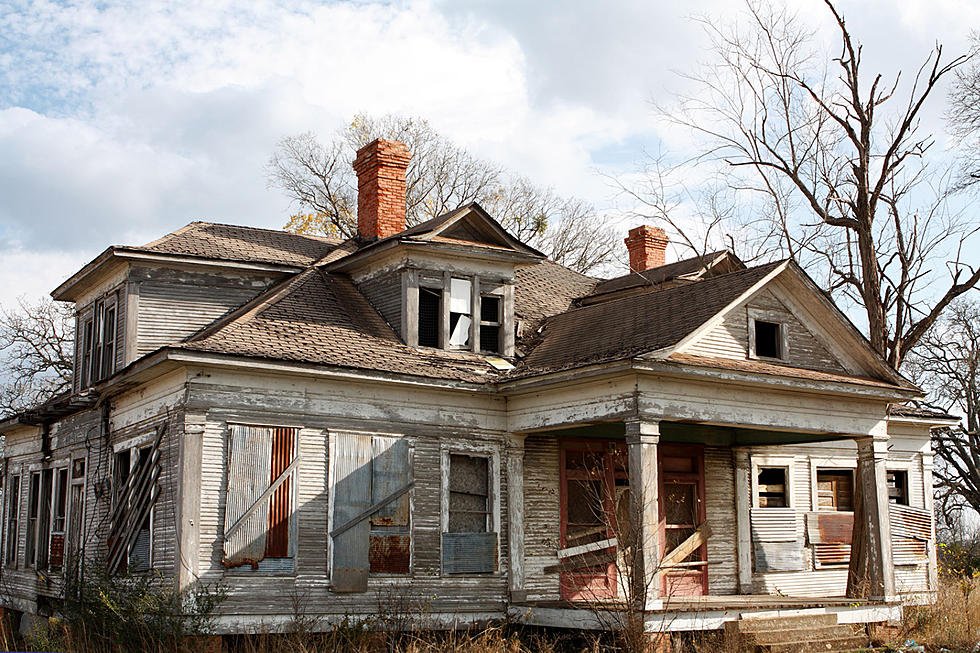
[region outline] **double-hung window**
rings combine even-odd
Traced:
[[[68,475],[69,471],[68,467],[60,467],[55,472],[55,485],[49,553],[49,565],[53,568],[61,568],[64,562],[65,544],[65,538],[67,518]]]
[[[228,468],[225,508],[223,564],[229,568],[249,566],[254,570],[276,573],[293,573],[296,545],[295,496],[298,436],[298,428],[242,425],[229,425]]]
[[[20,493],[21,489],[21,476],[18,474],[9,476],[7,503],[7,522],[5,548],[6,562],[7,566],[16,566],[17,562],[19,526]]]
[[[115,371],[117,343],[117,296],[113,293],[93,303],[90,310],[83,314],[79,321],[79,335],[80,347],[78,360],[80,384],[82,388],[90,386],[112,375]]]
[[[332,559],[331,582],[335,592],[366,592],[369,574],[409,574],[411,569],[411,507],[410,492],[413,486],[412,451],[409,440],[403,437],[348,433],[331,434],[331,476],[332,516],[330,528]]]
[[[499,492],[497,484],[497,458],[493,453],[443,451],[443,487],[449,498],[443,516],[442,551],[442,565],[444,574],[471,574],[496,572],[497,568],[498,534],[497,513],[497,499]]]
[[[71,481],[68,514],[68,540],[67,544],[69,560],[77,559],[82,547],[82,522],[84,518],[84,495],[86,462],[84,458],[78,458],[73,460],[71,468]]]

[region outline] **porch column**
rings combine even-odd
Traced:
[[[748,451],[743,448],[733,448],[735,474],[736,544],[738,567],[738,590],[740,594],[752,594],[752,547],[750,523],[751,493],[751,465]]]
[[[640,610],[659,610],[663,606],[659,596],[658,564],[660,559],[658,482],[658,447],[660,434],[658,421],[629,420],[625,423],[631,495],[631,526],[627,545],[632,551],[632,568],[626,571],[631,574],[631,599]]]
[[[932,524],[927,553],[928,559],[928,588],[932,591],[938,591],[938,566],[936,546],[937,542],[935,524],[933,474],[933,453],[921,453],[921,459],[923,478],[923,506],[932,517]]]
[[[895,598],[894,570],[892,560],[886,473],[887,445],[888,437],[884,434],[856,437],[858,459],[856,485],[854,496],[854,523],[847,589],[847,597],[891,600]]]
[[[509,558],[509,585],[511,601],[524,601],[526,597],[524,585],[525,572],[524,567],[524,454],[525,434],[509,434],[507,442],[507,485],[509,525],[508,530]]]

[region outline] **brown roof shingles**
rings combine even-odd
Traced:
[[[304,267],[312,264],[325,256],[342,242],[329,237],[300,234],[279,230],[201,222],[193,222],[180,229],[141,247],[133,248],[145,251],[227,260],[281,264]]]
[[[705,269],[707,265],[726,252],[725,250],[708,253],[703,256],[694,257],[677,261],[640,272],[632,272],[626,275],[604,280],[598,283],[592,294],[600,294],[648,284],[654,285],[663,283],[682,276],[696,273]]]
[[[492,368],[479,356],[432,349],[419,350],[404,345],[348,278],[343,275],[325,273],[312,268],[285,282],[288,287],[258,303],[239,317],[214,330],[208,330],[176,346],[183,349],[286,361],[320,364],[353,369],[374,370],[418,376],[474,382],[485,382]]]
[[[569,309],[574,299],[589,294],[596,285],[597,280],[550,261],[544,260],[536,264],[518,267],[515,276],[515,313],[520,318],[535,321],[561,313]]]
[[[719,312],[781,264],[776,262],[685,285],[572,309],[546,320],[542,332],[519,367],[520,375],[570,368],[592,363],[620,360],[674,345]]]

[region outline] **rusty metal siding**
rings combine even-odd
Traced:
[[[225,509],[224,532],[228,531],[256,501],[269,486],[272,433],[269,428],[230,424],[228,443],[228,476]],[[269,517],[269,505],[263,500],[237,530],[224,540],[224,565],[235,566],[245,564],[256,564],[264,558]]]
[[[265,558],[285,558],[290,556],[289,528],[292,509],[292,477],[285,480],[273,493],[269,499],[269,518],[265,552]],[[270,474],[269,483],[273,483],[286,469],[292,461],[295,442],[295,429],[287,428],[275,428],[272,433]]]
[[[411,561],[410,510],[410,495],[405,494],[382,508],[370,518],[369,570],[373,573],[409,574]],[[375,435],[372,439],[372,452],[371,505],[375,505],[408,485],[412,479],[409,440]]]
[[[889,517],[891,532],[893,561],[895,565],[901,566],[908,565],[923,565],[927,563],[928,547],[932,532],[932,515],[926,510],[895,504],[889,504]]]

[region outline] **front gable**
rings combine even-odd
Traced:
[[[896,372],[872,349],[867,341],[826,295],[796,264],[789,263],[777,274],[767,279],[681,341],[668,353],[719,359],[750,361],[886,381],[906,387],[911,385]],[[756,351],[757,321],[779,326],[779,339],[774,356]]]

